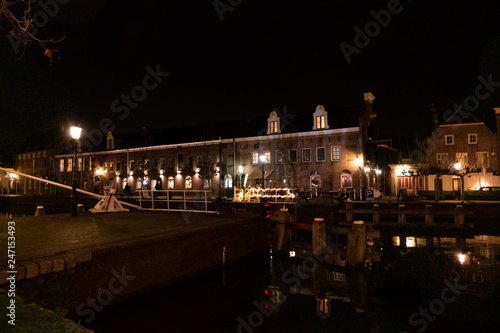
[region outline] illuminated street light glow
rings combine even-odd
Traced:
[[[379,169],[377,169],[376,172],[376,174],[379,174],[377,175],[381,174],[381,170]]]
[[[263,163],[267,162],[266,161],[266,156],[264,155],[260,155],[260,161]]]
[[[361,157],[357,157],[354,162],[355,162],[356,166],[357,165],[360,169],[363,164],[363,158]]]
[[[82,130],[82,128],[74,126],[73,125],[70,129],[71,136],[74,140],[78,140],[80,137]]]
[[[461,264],[463,265],[465,261],[465,254],[459,254],[458,257],[460,264]]]

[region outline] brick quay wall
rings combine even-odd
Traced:
[[[141,213],[131,214],[137,228],[148,228],[150,234],[91,246],[86,248],[69,248],[59,253],[37,257],[20,250],[20,260],[16,262],[16,295],[35,301],[40,305],[50,307],[61,305],[68,310],[70,316],[88,319],[92,316],[93,310],[123,301],[222,266],[224,261],[228,264],[268,249],[268,237],[263,222],[256,216],[216,215],[191,215],[188,222],[180,221],[168,231],[158,232],[146,222],[141,226]],[[86,214],[80,217],[81,223],[94,224],[109,223],[116,219],[115,214]],[[117,228],[98,229],[102,234],[113,233],[115,239],[117,233],[130,233],[128,221],[121,224],[116,221]],[[2,263],[0,267],[0,279],[6,281],[8,268]],[[24,218],[36,228],[36,217]],[[9,284],[2,284],[0,288],[8,290]],[[155,224],[158,217],[163,215],[154,212]],[[72,223],[70,217],[65,217],[65,223]],[[183,219],[183,214],[176,214],[177,219]],[[79,232],[75,224],[74,233]],[[27,240],[24,235],[19,241]],[[44,215],[45,220],[52,215]],[[90,223],[85,220],[95,219]]]

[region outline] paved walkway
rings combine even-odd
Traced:
[[[16,261],[32,259],[60,254],[66,251],[92,247],[139,237],[192,228],[203,225],[229,221],[235,218],[245,218],[245,216],[234,217],[234,216],[210,214],[197,214],[153,212],[133,212],[129,213],[83,214],[73,218],[68,214],[46,215],[38,217],[20,217],[12,218],[0,217],[0,265],[5,265],[7,261],[7,221],[15,221],[16,253]]]

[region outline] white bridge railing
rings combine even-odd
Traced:
[[[211,213],[217,213],[213,210],[209,210],[209,205],[211,201],[209,198],[210,191],[202,190],[147,190],[144,189],[135,191],[139,194],[139,205],[143,210],[164,211],[200,212]],[[143,203],[151,203],[151,207],[143,207]]]

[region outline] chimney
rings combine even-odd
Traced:
[[[432,131],[434,131],[437,127],[438,129],[439,123],[438,125],[437,111],[434,105],[434,103],[433,102],[430,111],[431,111],[432,123]]]

